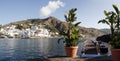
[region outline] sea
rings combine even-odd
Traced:
[[[43,58],[55,56],[64,56],[66,55],[65,52],[63,40],[62,39],[58,45],[58,39],[60,38],[34,38],[30,39],[32,38],[27,39],[15,38],[2,38],[4,39],[0,39],[0,61],[26,61],[30,59],[34,59],[41,58],[41,59]],[[81,42],[79,42],[78,47],[79,45],[77,55],[79,56],[81,55],[81,51],[83,46],[83,42],[87,39],[80,39]],[[90,38],[93,39],[94,41],[94,38]]]
[[[58,39],[60,38],[37,38],[29,39],[13,38],[3,38],[5,39],[0,39],[0,61],[24,61],[30,59],[41,58],[53,56],[63,56],[67,55],[65,53],[63,41],[60,41],[59,45],[58,43]],[[80,49],[81,51],[81,46],[79,46],[83,44],[80,42],[79,45],[78,55],[79,55],[81,54]]]

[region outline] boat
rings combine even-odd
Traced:
[[[0,35],[0,38],[8,38],[8,37],[4,35]]]
[[[81,52],[84,54],[103,54],[101,55],[106,54],[108,53],[108,47],[106,47],[104,42],[100,42],[89,40],[88,40],[83,43],[83,47]]]

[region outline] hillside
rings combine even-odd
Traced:
[[[100,29],[100,31],[106,34],[110,34],[110,29]]]
[[[52,17],[47,17],[49,18],[41,19],[31,19],[23,20],[11,23],[4,25],[4,27],[11,25],[14,25],[12,24],[17,25],[23,24],[22,25],[24,26],[21,28],[27,29],[25,28],[30,28],[32,26],[38,26],[38,28],[40,24],[45,25],[44,27],[50,30],[50,31],[57,32],[61,32],[67,29],[68,29],[68,27],[67,23],[57,19],[58,18]],[[80,34],[82,34],[86,36],[87,37],[96,37],[104,34],[106,33],[102,31],[94,28],[87,28],[79,26],[80,32]]]

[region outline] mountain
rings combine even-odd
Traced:
[[[68,29],[68,24],[67,23],[60,20],[54,17],[47,17],[49,18],[41,19],[31,19],[23,20],[15,22],[14,22],[4,25],[4,27],[12,25],[22,25],[20,24],[24,25],[22,26],[24,29],[32,27],[31,26],[31,25],[34,26],[38,26],[38,28],[40,24],[45,25],[43,26],[51,31],[56,32],[61,32],[67,29]],[[92,28],[87,28],[79,26],[80,31],[80,35],[81,34],[85,35],[85,37],[95,37],[105,34],[104,32],[98,29]]]
[[[106,34],[110,34],[110,29],[100,29],[100,31]]]

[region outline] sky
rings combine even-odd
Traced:
[[[116,4],[118,7],[119,9],[120,7],[120,0],[0,0],[0,24],[4,25],[9,23],[23,20],[30,19],[40,18],[41,19],[48,18],[46,17],[52,16],[60,20],[65,21],[64,15],[66,11],[70,10],[72,8],[77,8],[77,21],[80,22],[78,21],[83,22],[79,25],[81,26],[89,28],[99,28],[97,29],[105,28],[109,28],[109,26],[102,24],[98,24],[98,21],[105,18],[104,14],[103,13],[104,10],[108,11],[112,11],[114,10],[112,6],[112,4]]]

